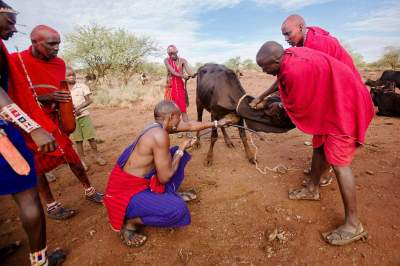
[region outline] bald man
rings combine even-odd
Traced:
[[[209,122],[181,121],[181,113],[179,108],[173,101],[162,101],[155,106],[154,113],[154,122],[146,127],[125,150],[119,158],[116,165],[110,175],[106,190],[105,202],[108,212],[109,220],[113,230],[120,231],[123,242],[130,247],[137,247],[143,245],[147,237],[137,231],[137,225],[144,225],[158,227],[181,227],[190,224],[190,214],[185,202],[195,198],[195,194],[186,192],[179,193],[178,190],[184,178],[184,169],[191,157],[185,150],[190,147],[194,139],[185,140],[179,147],[170,148],[169,134],[184,131],[197,131],[208,128],[225,126],[230,121],[224,120]]]
[[[165,96],[165,100],[170,100],[175,102],[179,108],[182,114],[182,118],[185,122],[189,120],[186,110],[189,101],[186,89],[183,81],[195,76],[186,59],[178,56],[178,51],[175,45],[168,45],[167,50],[168,58],[165,58],[164,63],[166,67],[167,71],[167,76]]]
[[[337,39],[330,35],[331,34],[322,28],[313,26],[307,27],[305,21],[301,16],[294,14],[286,18],[281,27],[281,32],[288,44],[294,47],[306,47],[323,52],[335,58],[349,67],[354,74],[355,78],[361,80],[361,77],[355,65],[351,56],[342,46]],[[272,86],[260,95],[255,98],[250,104],[253,108],[262,108],[263,106],[262,102],[265,98],[278,90],[277,80]],[[329,185],[332,180],[331,175],[326,175],[321,183],[321,186]],[[304,172],[309,174],[309,168]]]
[[[71,101],[71,97],[69,92],[59,91],[60,84],[66,77],[66,67],[64,62],[61,58],[57,57],[61,40],[57,31],[45,25],[39,25],[32,30],[31,35],[31,39],[32,45],[26,50],[19,53],[12,54],[12,60],[17,67],[20,73],[25,77],[30,86],[33,93],[45,114],[47,119],[39,122],[40,125],[51,133],[55,138],[58,145],[56,150],[46,154],[38,152],[35,143],[27,136],[27,144],[34,154],[36,169],[39,177],[38,188],[47,205],[47,214],[49,218],[61,220],[70,218],[76,214],[76,210],[66,208],[60,203],[56,201],[51,191],[47,180],[44,174],[54,169],[60,165],[67,163],[75,176],[79,179],[84,188],[85,198],[91,202],[102,203],[102,193],[97,192],[90,182],[79,157],[73,148],[72,143],[66,134],[61,131],[59,127],[59,113],[58,109],[59,103]]]
[[[284,50],[282,46],[275,42],[267,42],[260,49],[257,55],[257,63],[265,73],[276,76],[279,83],[279,90],[283,105],[294,124],[302,131],[313,136],[313,152],[311,174],[311,180],[306,187],[295,189],[289,191],[289,198],[293,200],[320,200],[319,185],[321,176],[331,165],[334,169],[341,193],[345,210],[345,223],[336,229],[323,234],[324,240],[333,245],[344,245],[360,239],[366,238],[367,234],[357,216],[356,193],[355,180],[350,166],[357,147],[365,143],[365,134],[374,114],[374,108],[368,91],[361,80],[355,78],[351,69],[344,64],[322,52],[303,47],[295,47]]]
[[[285,40],[291,47],[306,47],[323,52],[333,57],[348,66],[352,71],[355,77],[362,80],[350,54],[346,51],[335,37],[331,36],[329,32],[319,27],[313,26],[307,27],[305,21],[301,16],[294,14],[286,18],[281,27],[282,34],[285,38]],[[275,92],[278,91],[278,82],[275,82],[272,86],[253,100],[250,105],[254,108],[263,101],[266,97]]]

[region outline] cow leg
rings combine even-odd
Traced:
[[[202,104],[198,101],[196,101],[197,111],[197,120],[198,122],[202,122],[202,117],[204,108]],[[199,134],[200,134],[200,131],[197,131],[196,137],[196,141],[193,145],[194,150],[195,149],[199,149],[201,146]]]
[[[224,140],[228,148],[234,148],[234,145],[231,140],[227,133],[225,128],[222,127],[221,130],[223,134],[224,138]]]
[[[241,128],[239,128],[239,134],[244,146],[245,151],[246,155],[246,156],[248,160],[251,164],[255,164],[256,162],[254,155],[251,151],[249,147],[246,134],[245,129]],[[243,126],[243,120],[241,120],[239,124]]]
[[[213,148],[218,138],[218,133],[216,128],[214,128],[213,130],[212,128],[211,139],[209,150],[207,154],[207,156],[204,162],[205,166],[211,166],[213,163]],[[214,118],[212,115],[211,119],[214,120]]]

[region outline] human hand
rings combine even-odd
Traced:
[[[52,101],[61,102],[70,102],[71,100],[71,95],[69,91],[54,91],[51,95],[51,99]]]
[[[74,111],[76,117],[79,117],[77,116],[81,115],[81,113],[82,113],[80,109],[76,108]]]
[[[252,109],[257,109],[257,105],[261,103],[262,101],[262,99],[261,98],[257,96],[258,97],[256,97],[249,103],[250,107],[254,108]]]
[[[30,133],[30,135],[35,143],[38,147],[38,150],[45,153],[54,151],[56,149],[57,145],[55,141],[54,137],[45,130],[42,128],[37,128]]]
[[[179,149],[184,151],[185,150],[191,147],[197,140],[196,138],[191,138],[189,139],[188,139],[184,141],[183,142],[179,147]]]

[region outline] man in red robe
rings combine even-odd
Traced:
[[[320,200],[319,187],[321,174],[332,166],[337,177],[345,209],[345,223],[336,229],[323,234],[324,240],[333,245],[343,245],[366,237],[367,234],[357,216],[355,181],[350,166],[357,146],[364,144],[366,131],[374,115],[374,108],[368,91],[360,79],[356,79],[352,70],[346,65],[326,54],[315,50],[303,47],[295,47],[284,50],[282,46],[275,42],[267,42],[260,49],[257,55],[257,62],[264,72],[276,76],[279,84],[279,90],[283,105],[294,124],[302,131],[313,136],[313,151],[311,175],[311,180],[306,187],[296,189],[289,191],[289,198],[296,200]]]
[[[47,26],[41,25],[34,28],[31,34],[32,46],[22,52],[12,54],[12,61],[19,71],[26,79],[35,97],[40,103],[41,108],[44,112],[46,117],[38,121],[41,126],[52,134],[56,140],[58,147],[54,152],[44,154],[37,151],[37,147],[30,137],[26,138],[28,146],[34,154],[35,160],[35,164],[39,178],[38,187],[47,204],[47,213],[50,218],[57,219],[66,219],[76,214],[76,210],[67,209],[54,199],[47,180],[44,174],[52,170],[62,164],[67,163],[74,174],[84,186],[86,199],[98,203],[102,203],[102,194],[96,191],[90,182],[79,157],[73,148],[72,143],[66,134],[60,131],[58,117],[58,103],[62,102],[71,101],[69,92],[58,91],[61,81],[65,80],[66,70],[65,63],[61,58],[57,57],[60,41],[60,35],[53,29]]]
[[[167,49],[168,57],[163,61],[167,69],[167,79],[165,93],[165,100],[169,100],[175,102],[179,108],[181,112],[183,121],[186,122],[189,120],[187,115],[186,108],[189,103],[186,89],[184,83],[183,79],[187,80],[188,79],[194,76],[193,72],[190,67],[186,59],[178,56],[178,50],[174,45],[170,45]]]
[[[290,15],[282,24],[281,31],[287,43],[293,47],[306,47],[323,52],[335,58],[348,66],[354,74],[355,78],[362,80],[350,54],[346,51],[335,37],[331,36],[329,32],[319,27],[307,27],[304,19],[298,15]],[[276,81],[265,91],[254,99],[250,104],[253,108],[257,108],[257,104],[261,109],[264,104],[260,104],[266,97],[275,92],[278,91],[278,82]],[[333,179],[329,175],[324,177],[321,183],[321,186],[329,185]],[[306,169],[305,173],[309,174],[311,169]]]

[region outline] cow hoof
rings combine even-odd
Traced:
[[[204,166],[208,167],[212,166],[213,162],[213,159],[206,158],[204,161]]]
[[[248,159],[251,164],[255,165],[257,161],[254,157],[249,159]]]

